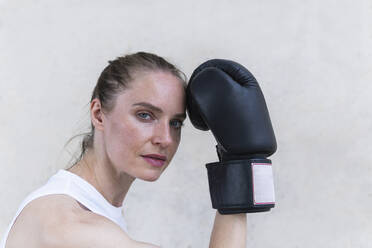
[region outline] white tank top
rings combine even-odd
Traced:
[[[109,219],[121,227],[127,233],[127,227],[122,212],[122,207],[116,207],[109,203],[96,189],[96,188],[79,176],[66,170],[61,169],[47,181],[47,183],[29,194],[22,202],[6,231],[4,236],[0,244],[0,248],[5,248],[5,243],[11,228],[19,214],[20,214],[24,207],[33,200],[39,197],[52,194],[64,194],[70,196],[79,202],[93,212]]]

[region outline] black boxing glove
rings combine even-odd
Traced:
[[[217,142],[216,146],[219,159],[219,162],[205,164],[207,168],[212,207],[216,209],[222,214],[230,214],[269,211],[275,204],[274,187],[271,160],[266,159],[275,152],[277,147],[274,133],[263,94],[254,76],[243,66],[233,61],[218,59],[213,59],[202,64],[193,72],[187,87],[187,111],[192,123],[196,128],[207,131],[211,130]]]

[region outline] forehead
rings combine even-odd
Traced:
[[[129,87],[120,94],[117,98],[116,107],[123,108],[128,108],[137,102],[148,102],[166,112],[177,113],[181,113],[185,111],[185,90],[180,79],[168,72],[157,71],[159,72],[149,72],[137,74],[132,82],[129,83]]]

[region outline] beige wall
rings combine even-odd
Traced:
[[[258,79],[266,98],[278,143],[278,152],[271,157],[274,166],[277,206],[270,213],[248,214],[248,247],[285,247],[289,248],[338,247],[372,247],[372,147],[371,143],[372,121],[371,101],[372,89],[372,1],[323,0],[307,1],[276,0],[244,1],[121,1],[117,0],[95,1],[0,0],[0,189],[0,232],[2,233],[24,197],[41,184],[58,169],[64,167],[70,156],[62,148],[67,139],[88,127],[87,104],[97,78],[107,61],[119,55],[140,50],[154,52],[166,57],[180,66],[189,75],[202,62],[211,58],[225,58],[235,60],[245,65]],[[160,244],[164,247],[207,247],[213,222],[214,211],[211,207],[204,163],[216,161],[213,134],[196,130],[187,122],[183,132],[183,139],[173,163],[159,180],[153,183],[136,181],[124,203],[130,234],[137,239]]]

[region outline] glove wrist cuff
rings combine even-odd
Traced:
[[[208,172],[208,177],[212,207],[218,210],[221,214],[232,214],[258,212],[268,211],[275,206],[275,200],[273,178],[271,160],[267,159],[247,159],[243,160],[235,160],[205,164]]]

